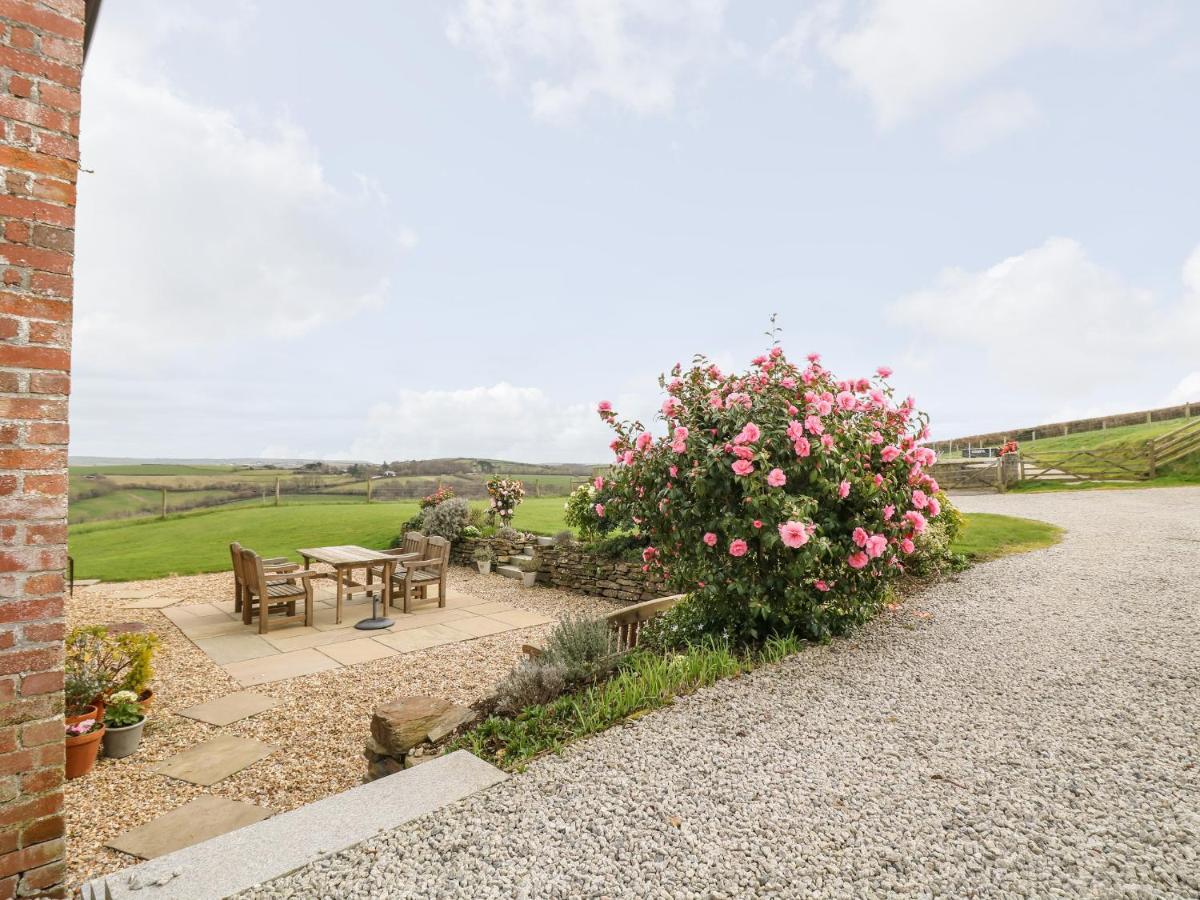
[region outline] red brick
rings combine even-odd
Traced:
[[[28,339],[31,343],[46,344],[64,347],[68,340],[68,332],[65,324],[48,322],[31,322]]]
[[[80,112],[80,93],[48,82],[43,82],[39,87],[39,101],[42,105],[59,109],[67,112],[76,113]]]
[[[0,96],[0,115],[13,121],[12,125],[14,138],[23,146],[29,147],[34,143],[30,125],[56,132],[66,132],[70,124],[70,120],[67,114],[59,110],[46,108],[38,103],[9,96]],[[53,152],[48,148],[40,148],[47,152]]]
[[[58,719],[50,719],[44,721],[25,724],[21,729],[21,742],[24,747],[29,748],[43,746],[55,741],[63,740],[63,722]]]
[[[61,785],[64,780],[63,771],[55,768],[46,768],[23,774],[20,779],[21,790],[26,794],[31,796]]]
[[[59,621],[58,623],[32,623],[22,626],[21,631],[25,642],[38,644],[62,641],[65,636],[65,625]]]
[[[77,172],[76,163],[50,155],[9,147],[0,147],[0,166],[49,176],[69,182],[74,182]],[[1,8],[5,0],[0,0]]]
[[[12,75],[9,80],[8,87],[10,93],[17,97],[26,98],[30,97],[32,93],[32,83],[28,78],[17,75]]]
[[[17,372],[0,371],[0,392],[9,393],[17,392],[22,390],[21,384],[22,382],[21,373]]]
[[[5,624],[28,622],[59,617],[63,615],[63,601],[62,596],[56,597],[26,598],[11,599],[0,604],[0,623]]]
[[[56,650],[44,649],[35,650],[20,650],[0,651],[0,674],[13,674],[23,672],[33,672],[46,670],[59,663],[59,655]]]
[[[26,474],[22,482],[26,495],[39,494],[54,496],[66,496],[68,489],[68,476],[64,474],[52,474],[38,475]],[[0,456],[4,451],[0,450]]]
[[[53,572],[48,572],[29,576],[25,579],[24,592],[29,600],[56,594],[61,594],[64,588],[64,577],[61,573]]]
[[[54,394],[61,394],[65,395],[69,393],[70,379],[67,374],[36,373],[31,375],[29,393]]]
[[[35,144],[38,150],[68,160],[79,161],[79,140],[73,136],[55,134],[48,131],[37,132]],[[44,115],[52,118],[57,124],[53,126],[46,124],[41,127],[62,130],[66,120],[59,118],[57,113],[52,111],[43,111]]]
[[[34,844],[0,858],[0,877],[37,868],[61,859],[63,854],[63,840],[56,839]]]
[[[6,630],[4,631],[0,631],[0,650],[11,648],[16,644],[16,634],[15,630]]]
[[[30,525],[26,531],[26,543],[32,545],[65,543],[67,539],[67,527],[65,523],[52,523],[48,524]]]
[[[16,696],[16,686],[19,680],[15,677],[9,677],[0,679],[0,701],[6,701],[10,700]],[[5,746],[3,741],[0,739],[0,752],[6,752],[15,747],[15,742],[11,747]],[[0,738],[4,733],[0,731]]]
[[[0,448],[0,469],[46,469],[62,467],[66,465],[66,452],[64,448],[44,449],[22,449]],[[4,348],[0,346],[0,358],[2,358]],[[30,483],[26,480],[26,489]],[[64,477],[60,475],[54,477]]]
[[[9,38],[9,42],[10,46],[26,50],[33,49],[36,41],[36,36],[33,32],[23,28],[14,26],[10,29]]]
[[[32,228],[32,241],[36,246],[70,254],[74,252],[74,230],[67,228],[61,228],[39,224]]]
[[[46,299],[8,292],[0,292],[0,312],[32,318],[63,322],[71,320],[71,307],[69,303],[60,300]]]
[[[64,679],[64,674],[61,670],[39,672],[25,676],[21,681],[21,695],[26,696],[33,696],[56,692],[62,690]]]
[[[68,275],[38,271],[33,271],[30,280],[30,289],[42,294],[67,299],[71,298],[73,294],[73,279]]]
[[[51,347],[36,347],[6,344],[0,346],[0,366],[63,371],[69,370],[70,362],[70,353],[66,349]]]
[[[21,518],[29,520],[42,519],[57,519],[66,515],[67,496],[32,496],[18,495],[7,497],[0,496],[0,518],[16,519]]]
[[[81,74],[79,69],[47,58],[40,54],[21,51],[8,47],[0,47],[0,67],[52,80],[66,87],[78,88],[81,83]],[[43,43],[49,40],[53,42],[51,38],[43,38]]]
[[[0,16],[32,26],[37,29],[77,41],[82,41],[84,36],[82,17],[76,16],[66,16],[53,12],[26,0],[0,0]]]
[[[41,819],[22,828],[20,841],[22,845],[26,846],[60,838],[64,836],[64,818],[61,814]],[[62,732],[62,722],[57,723],[59,732]]]
[[[0,397],[0,418],[23,419],[65,420],[67,411],[66,401],[62,399],[50,398],[16,397]]]
[[[9,189],[10,196],[0,195],[0,215],[41,221],[45,223],[67,227],[72,226],[74,221],[74,213],[73,209],[11,195],[28,192],[28,187],[23,191],[13,191],[10,181],[28,182],[28,177],[11,171],[6,174],[6,185]]]
[[[10,475],[0,475],[0,497],[12,494],[18,489],[19,485],[17,477]]]
[[[0,339],[4,340],[13,339],[17,337],[19,333],[21,321],[17,319],[5,317],[0,319]]]
[[[19,532],[17,525],[0,525],[0,542],[7,546],[16,545]]]
[[[6,241],[18,243],[23,243],[28,242],[31,236],[32,229],[28,223],[20,221],[11,220],[5,223],[4,230],[4,237]]]
[[[65,897],[65,888],[59,887],[64,893],[54,892],[45,893],[45,889],[53,888],[65,879],[66,873],[66,864],[62,861],[57,861],[47,865],[26,871],[21,877],[20,893],[30,896],[49,898],[56,896]],[[37,893],[31,894],[31,890]]]
[[[20,266],[40,271],[63,275],[71,272],[73,259],[70,253],[36,247],[13,244],[0,244],[0,260],[14,266]]]
[[[3,276],[3,280],[6,285],[21,285],[23,281],[22,273],[18,270],[9,268],[11,269],[5,269]]]
[[[19,830],[14,828],[0,835],[0,854],[5,854],[10,852],[19,848],[19,839],[20,835]]]
[[[35,755],[31,750],[23,749],[0,755],[0,775],[18,774],[29,770],[34,763]]]

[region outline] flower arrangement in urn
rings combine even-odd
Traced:
[[[125,757],[136,751],[140,743],[146,720],[146,716],[135,692],[131,690],[123,690],[115,693],[109,698],[104,715],[105,733],[103,739],[104,752],[107,757],[116,759]]]
[[[486,486],[490,498],[489,515],[500,518],[502,525],[508,527],[517,507],[523,500],[525,493],[523,483],[518,480],[493,477],[488,479]]]

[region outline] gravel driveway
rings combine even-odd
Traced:
[[[724,683],[541,762],[502,786],[256,890],[254,898],[912,896],[987,897],[1200,897],[1200,488],[961,498],[960,507],[1041,518],[1070,529],[1061,546],[983,565],[927,591],[850,639],[810,650],[778,667]]]

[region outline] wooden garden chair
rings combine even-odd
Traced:
[[[268,634],[271,624],[282,625],[302,621],[305,626],[312,626],[314,618],[314,596],[311,580],[316,577],[328,577],[326,573],[310,570],[295,570],[282,575],[268,572],[261,557],[249,549],[242,549],[241,554],[241,564],[246,592],[243,601],[243,623],[251,624],[254,611],[258,609],[259,634]],[[296,605],[301,598],[304,602],[303,614],[296,613]],[[273,612],[283,612],[283,616],[271,618]]]
[[[241,558],[242,546],[237,542],[231,542],[230,547],[232,566],[234,577],[234,613],[242,612],[245,592],[244,578],[242,574]],[[263,567],[269,574],[295,571],[301,567],[286,557],[263,558]]]
[[[397,563],[393,570],[393,577],[402,576],[404,572],[403,563],[412,560],[421,560],[426,554],[428,539],[425,535],[419,532],[412,531],[405,534],[403,543],[401,547],[382,551],[387,554],[397,558]],[[383,578],[383,566],[371,567],[371,575]]]
[[[402,598],[403,612],[410,613],[410,599],[425,599],[428,588],[434,586],[438,587],[438,607],[444,607],[446,603],[446,581],[450,550],[450,542],[438,536],[428,538],[425,559],[406,561],[402,574],[392,575],[392,604],[395,605],[397,588]]]

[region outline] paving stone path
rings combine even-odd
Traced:
[[[846,641],[808,650],[779,667],[715,687],[534,765],[508,783],[255,890],[252,897],[743,897],[747,896],[1198,897],[1200,886],[1200,489],[963,497],[961,507],[1051,520],[1070,529],[1059,547],[981,565],[939,584]]]

